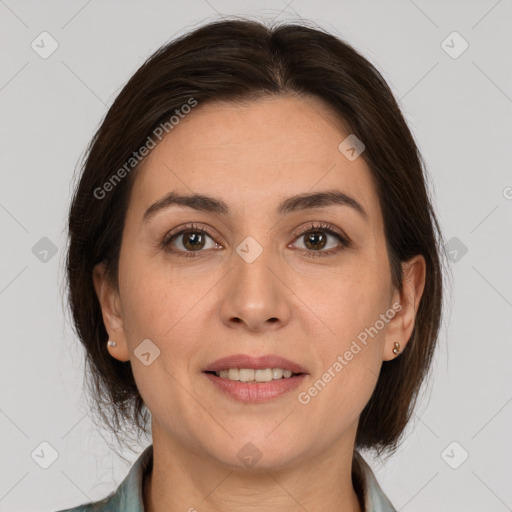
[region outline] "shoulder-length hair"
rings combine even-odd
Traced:
[[[246,102],[263,97],[290,94],[319,97],[324,100],[365,147],[362,157],[371,172],[382,212],[392,283],[400,291],[404,280],[401,263],[420,253],[426,260],[426,282],[409,342],[399,357],[384,362],[373,394],[361,414],[356,437],[356,448],[375,449],[377,453],[394,451],[411,415],[422,383],[429,372],[441,322],[443,285],[441,233],[426,185],[427,176],[422,158],[391,90],[375,67],[346,42],[320,29],[298,24],[285,24],[270,28],[259,22],[245,19],[233,19],[208,23],[166,44],[149,57],[129,80],[114,101],[88,147],[69,211],[69,245],[67,255],[68,296],[76,333],[85,348],[90,390],[102,420],[117,435],[125,421],[148,434],[148,412],[137,388],[129,361],[122,363],[109,355],[106,344],[108,337],[92,278],[93,265],[104,261],[110,281],[118,287],[118,262],[125,215],[138,164],[131,158],[161,126],[180,113],[191,98],[199,104],[218,100]]]

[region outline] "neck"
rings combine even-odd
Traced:
[[[224,465],[207,455],[188,450],[180,443],[162,443],[160,438],[153,436],[153,465],[149,473],[145,476],[143,490],[145,512],[183,511],[194,512],[218,512],[228,510],[243,512],[286,510],[292,512],[318,512],[328,510],[340,512],[364,512],[352,482],[352,467],[353,445],[346,450],[329,448],[329,453],[321,453],[309,458],[302,458],[300,465],[294,464],[279,468],[242,468]]]

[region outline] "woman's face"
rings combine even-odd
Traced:
[[[395,340],[404,348],[413,328],[412,317],[400,294],[392,288],[381,213],[369,170],[362,157],[356,158],[338,148],[349,134],[320,99],[289,96],[258,101],[242,106],[229,103],[199,105],[179,123],[145,159],[135,180],[126,217],[119,263],[119,291],[100,286],[99,274],[94,277],[110,337],[118,343],[109,353],[122,361],[130,360],[139,390],[153,418],[153,434],[203,457],[233,466],[247,464],[246,456],[256,456],[260,467],[284,466],[322,454],[337,445],[352,451],[359,415],[373,393],[383,360],[392,359]],[[302,366],[304,375],[292,378],[296,386],[272,397],[249,390],[252,401],[234,397],[215,383],[224,378],[207,374],[204,370],[220,358],[241,354],[254,357],[273,354]],[[172,192],[178,196],[203,196],[211,198],[151,208]],[[232,383],[235,389],[275,391],[276,383],[272,384]],[[251,368],[251,364],[231,362],[234,367]],[[342,193],[352,200],[343,204]],[[176,234],[189,228],[189,234]]]

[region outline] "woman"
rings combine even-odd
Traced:
[[[287,24],[271,29],[257,22],[239,19],[210,23],[162,47],[143,64],[119,94],[90,145],[69,214],[69,248],[67,262],[69,297],[77,333],[85,348],[99,413],[116,434],[123,423],[144,433],[151,429],[152,444],[141,454],[116,492],[101,501],[67,510],[143,511],[297,510],[354,512],[395,510],[360,453],[364,448],[391,455],[398,445],[433,357],[441,319],[443,285],[440,231],[425,183],[424,167],[416,145],[390,89],[376,69],[345,42],[316,28]]]

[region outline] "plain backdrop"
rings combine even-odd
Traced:
[[[512,381],[511,377],[512,329],[512,0],[451,1],[401,0],[392,1],[274,0],[112,1],[86,0],[44,1],[0,0],[0,185],[1,266],[0,271],[0,511],[51,511],[98,499],[116,488],[148,441],[124,456],[111,451],[87,414],[83,385],[83,353],[65,312],[63,259],[66,245],[66,219],[75,168],[88,143],[117,93],[142,62],[163,43],[204,23],[223,16],[240,15],[264,20],[297,21],[304,17],[351,43],[380,70],[396,95],[427,164],[435,204],[450,254],[453,282],[429,389],[424,391],[402,447],[385,465],[366,454],[384,491],[400,512],[512,511]],[[44,452],[46,462],[36,456]]]

